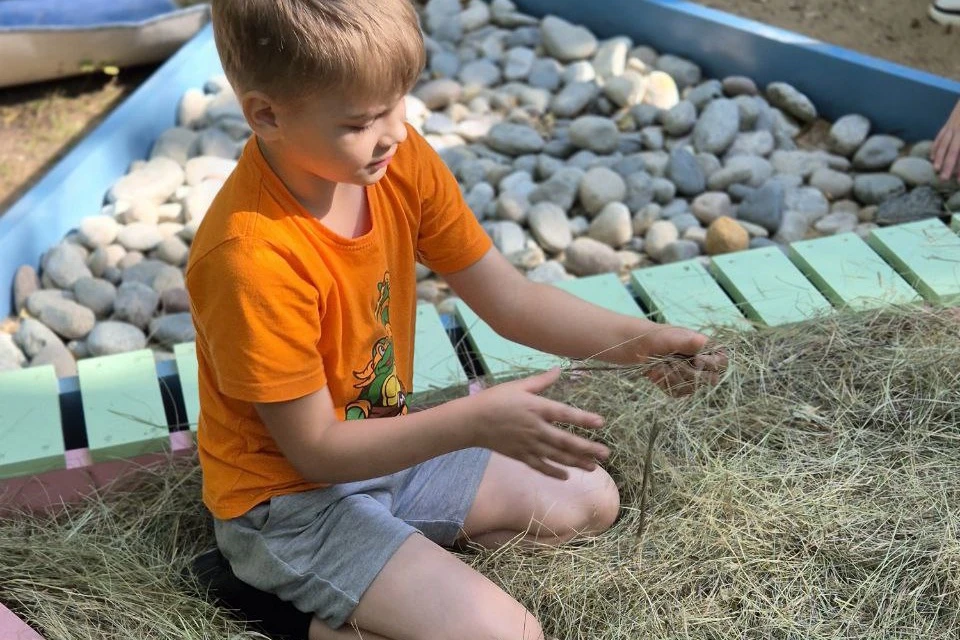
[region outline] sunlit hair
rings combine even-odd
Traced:
[[[318,92],[337,92],[353,99],[374,101],[397,97],[409,91],[419,77],[425,64],[423,38],[417,14],[409,0],[212,0],[212,12],[215,41],[226,74],[237,94],[258,89],[276,100],[297,100]]]

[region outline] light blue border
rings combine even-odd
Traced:
[[[41,254],[57,243],[86,216],[97,214],[108,189],[121,176],[126,173],[132,160],[145,158],[158,135],[174,124],[179,101],[184,91],[191,87],[202,87],[211,76],[222,72],[212,36],[212,27],[208,24],[163,65],[41,180],[0,217],[0,318],[10,314],[12,307],[12,282],[16,269],[23,264],[38,265]]]
[[[588,26],[603,37],[626,33],[639,42],[692,59],[710,76],[749,75],[761,84],[776,80],[788,81],[809,95],[828,118],[856,111],[870,117],[879,128],[911,139],[930,138],[944,121],[960,95],[960,83],[843,49],[791,32],[679,0],[517,0],[521,9],[535,15],[555,14]],[[38,265],[40,255],[54,245],[84,217],[97,213],[108,187],[126,171],[131,161],[146,157],[155,138],[173,124],[178,103],[185,89],[202,86],[211,75],[221,72],[210,28],[208,24],[5,214],[0,219],[0,318],[11,313],[13,275],[20,264]]]

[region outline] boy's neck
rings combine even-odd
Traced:
[[[256,141],[262,155],[269,166],[298,202],[312,215],[319,220],[323,220],[334,208],[337,201],[343,198],[344,191],[352,191],[353,185],[345,185],[320,178],[303,170],[285,159],[283,154],[279,153],[257,136]]]

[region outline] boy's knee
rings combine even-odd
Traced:
[[[587,498],[584,505],[584,515],[583,532],[591,534],[602,533],[610,528],[615,522],[619,514],[620,506],[620,498],[619,491],[615,483],[608,473],[599,468],[591,474],[591,479],[596,485],[593,489],[585,494]]]
[[[449,640],[450,636],[465,640],[544,640],[543,630],[537,618],[518,603],[511,598],[505,607],[496,607],[487,609],[478,608],[470,619],[460,621],[459,629],[452,635],[446,635],[450,630],[442,631],[436,640]]]

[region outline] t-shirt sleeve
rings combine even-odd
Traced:
[[[432,270],[440,274],[458,271],[474,264],[491,248],[492,242],[465,201],[454,176],[433,148],[419,134],[411,130],[410,136],[417,147],[419,172],[418,185],[421,204],[421,217],[417,242],[418,260]]]
[[[216,386],[227,396],[247,402],[277,402],[295,399],[323,388],[327,382],[319,347],[321,318],[321,295],[315,284],[298,274],[294,265],[269,243],[256,239],[233,239],[222,244],[194,263],[187,277],[198,335],[207,350]]]

